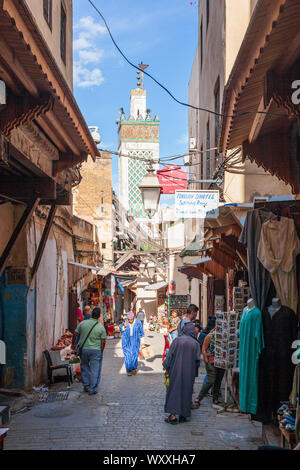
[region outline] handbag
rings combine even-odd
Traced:
[[[76,346],[75,350],[75,354],[81,358],[82,354],[83,348],[86,342],[92,331],[98,323],[99,322],[95,322],[95,323],[90,330],[84,341],[81,346],[79,343]]]

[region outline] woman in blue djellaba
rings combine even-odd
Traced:
[[[127,373],[128,377],[137,373],[139,351],[140,347],[140,340],[144,335],[143,327],[141,321],[136,318],[135,317],[133,312],[128,312],[128,321],[123,322],[121,325],[120,330],[122,334],[122,345],[125,363]]]

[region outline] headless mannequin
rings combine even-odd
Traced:
[[[248,311],[253,310],[251,309],[255,308],[255,303],[253,299],[251,298],[249,298],[247,302],[247,307]]]
[[[271,319],[273,317],[276,312],[280,310],[281,306],[281,302],[280,299],[276,298],[273,298],[272,301],[272,305],[268,307],[268,311],[270,315]]]

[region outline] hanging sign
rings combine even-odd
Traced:
[[[187,171],[180,168],[180,166],[174,165],[167,165],[162,169],[157,171],[157,175],[159,180],[159,184],[163,186],[162,187],[161,194],[175,194],[175,190],[187,190]]]
[[[219,214],[218,205],[219,207],[219,191],[186,190],[184,191],[175,191],[175,218],[192,218],[196,219],[213,218],[217,218]]]

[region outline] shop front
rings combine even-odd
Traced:
[[[225,90],[219,149],[223,154],[241,145],[243,158],[254,162],[285,183],[295,196],[296,201],[268,202],[255,203],[254,209],[248,212],[240,240],[247,249],[247,257],[249,284],[249,296],[240,327],[240,343],[239,378],[240,406],[243,412],[250,413],[255,420],[279,426],[283,442],[286,438],[292,446],[300,440],[299,425],[299,355],[292,361],[293,348],[297,347],[296,341],[299,336],[299,242],[300,187],[299,166],[299,128],[300,108],[296,86],[299,79],[299,37],[300,3],[295,0],[275,1],[258,0],[257,4]]]

